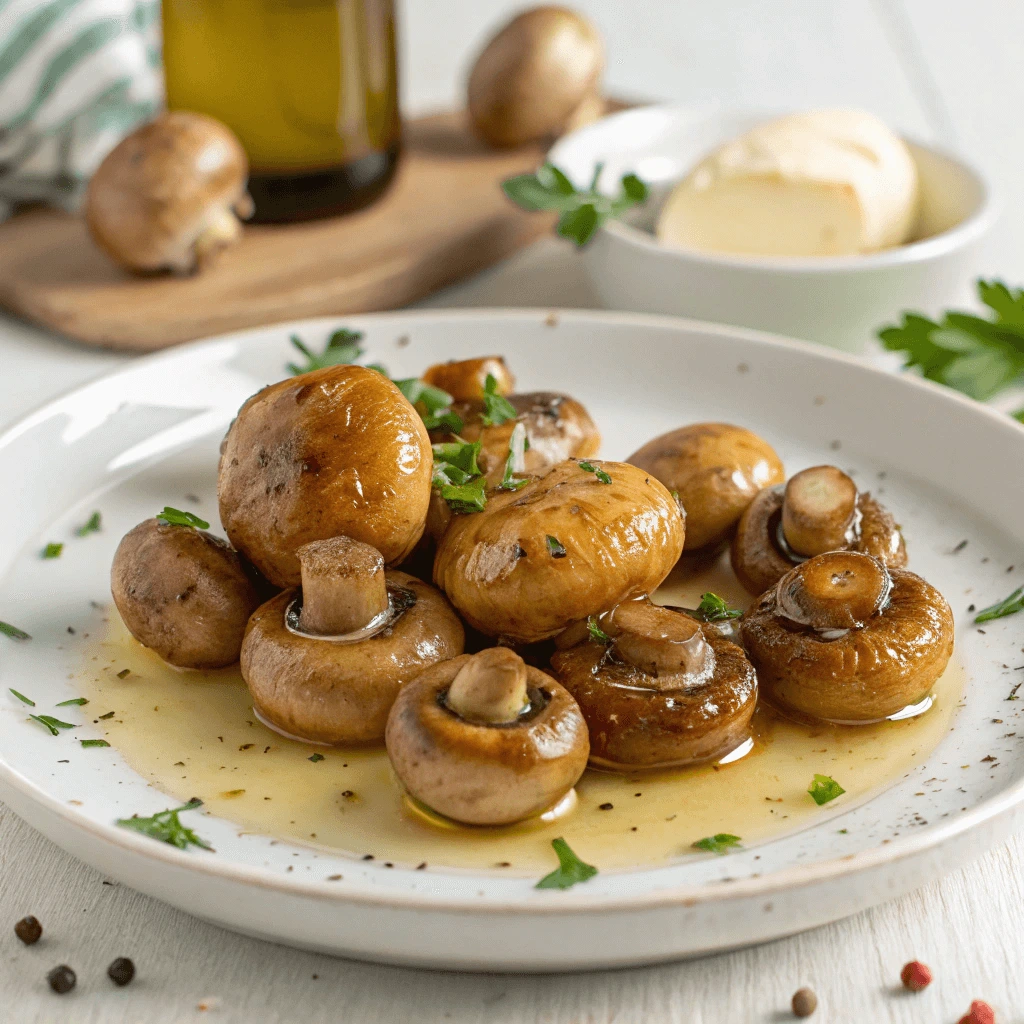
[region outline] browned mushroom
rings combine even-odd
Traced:
[[[604,48],[595,27],[580,14],[565,7],[541,6],[519,13],[492,38],[472,66],[467,89],[470,118],[479,136],[495,147],[511,147],[552,138],[602,115],[604,106],[600,99],[600,80],[604,65]]]
[[[741,637],[765,693],[778,704],[814,718],[847,723],[873,722],[888,718],[924,700],[947,665],[953,649],[953,618],[947,602],[935,588],[908,570],[889,567],[870,555],[851,551],[821,553],[793,568],[765,593],[741,622]]]
[[[436,364],[428,367],[421,378],[425,383],[438,388],[450,395],[455,402],[467,402],[480,401],[483,397],[489,376],[495,378],[494,393],[503,396],[511,395],[515,387],[515,379],[501,356],[487,356]]]
[[[266,724],[286,735],[319,743],[348,744],[378,741],[383,737],[388,713],[401,687],[429,665],[460,655],[464,644],[464,629],[442,594],[416,578],[397,571],[385,571],[383,557],[372,547],[345,537],[307,543],[299,549],[303,585],[301,591],[286,590],[257,609],[249,621],[241,651],[241,671],[252,696],[255,711]]]
[[[229,538],[274,585],[291,586],[300,583],[298,548],[312,540],[345,535],[374,546],[389,564],[397,564],[411,551],[423,530],[431,489],[432,453],[424,422],[395,385],[382,374],[360,366],[337,365],[288,379],[263,389],[243,404],[222,445],[218,482],[221,519]]]
[[[592,763],[620,770],[692,764],[720,758],[748,740],[750,722],[757,700],[757,679],[741,648],[683,613],[654,605],[647,599],[624,603],[597,619],[585,638],[573,643],[559,636],[552,665],[558,678],[576,699],[590,729]]]
[[[742,515],[730,548],[732,566],[741,583],[753,594],[760,594],[773,585],[796,564],[808,557],[834,550],[850,550],[872,555],[889,567],[902,568],[908,562],[901,530],[892,515],[868,493],[859,492],[849,476],[834,466],[816,466],[794,475],[785,487],[777,486],[760,492]]]
[[[114,602],[130,634],[170,664],[183,668],[206,669],[222,667],[237,662],[247,621],[260,600],[238,554],[226,542],[206,532],[187,526],[171,525],[149,518],[131,530],[119,543],[111,568],[111,588]]]
[[[572,789],[586,768],[589,746],[586,724],[573,698],[551,676],[526,664],[507,648],[491,648],[474,655],[465,655],[429,668],[401,691],[388,718],[386,740],[388,753],[397,775],[410,794],[428,808],[453,820],[472,825],[507,825],[542,813],[559,803]]]
[[[635,452],[627,461],[651,473],[671,491],[676,491],[687,515],[686,551],[713,548],[727,540],[746,508],[761,490],[784,480],[783,466],[776,452],[759,436],[744,428],[722,423],[700,423],[678,429],[654,439]]]
[[[237,241],[241,233],[239,217],[248,218],[254,209],[246,188],[248,169],[245,151],[236,136],[222,123],[202,114],[176,111],[164,113],[125,137],[104,159],[90,181],[84,208],[86,222],[93,239],[113,260],[133,271],[150,272],[168,269],[182,274],[201,268],[223,249]]]
[[[486,634],[526,643],[553,636],[571,623],[606,610],[630,598],[650,593],[663,581],[679,557],[686,532],[678,503],[654,477],[624,463],[594,461],[590,468],[601,470],[602,477],[573,461],[567,461],[517,491],[493,493],[482,512],[456,516],[440,541],[434,567],[434,578],[469,624]]]

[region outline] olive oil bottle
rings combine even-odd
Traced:
[[[400,145],[394,10],[393,0],[163,0],[163,44],[168,108],[200,111],[217,118],[237,132],[250,160],[250,191],[256,206],[255,219],[266,222],[306,219],[345,212],[368,204],[383,192],[394,172]]]

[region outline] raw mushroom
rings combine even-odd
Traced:
[[[397,775],[410,794],[428,808],[453,820],[472,825],[506,825],[538,815],[558,804],[579,780],[587,764],[589,745],[586,723],[570,693],[547,674],[529,665],[507,648],[490,648],[473,655],[465,655],[429,668],[401,691],[388,718],[386,740],[388,753]]]
[[[287,736],[325,744],[370,743],[383,738],[388,713],[401,687],[430,665],[462,654],[464,628],[441,593],[406,573],[385,570],[382,555],[369,546],[344,536],[305,544],[299,550],[303,583],[301,591],[287,590],[259,607],[250,619],[241,651],[241,670],[253,699],[254,709],[266,724]]]
[[[731,562],[736,575],[747,590],[759,595],[772,586],[796,564],[804,559],[833,550],[850,550],[872,555],[889,567],[903,568],[908,560],[901,530],[892,515],[869,494],[859,491],[849,476],[834,466],[816,466],[795,475],[784,488],[780,485],[760,491],[742,515],[731,545]]]
[[[920,577],[904,569],[890,568],[866,553],[845,551],[820,554],[793,568],[759,599],[741,622],[741,637],[765,693],[774,701],[801,714],[833,722],[856,723],[877,722],[924,701],[944,669],[953,651],[953,620],[949,606],[940,593]]]
[[[687,517],[686,550],[712,549],[727,540],[746,508],[760,491],[784,480],[783,466],[776,452],[759,436],[744,428],[724,423],[698,423],[678,429],[654,439],[635,452],[627,461],[651,473],[671,491],[677,491]]]
[[[219,251],[235,243],[242,233],[239,219],[251,216],[254,207],[246,189],[248,166],[245,152],[236,136],[221,122],[199,113],[179,111],[164,113],[127,136],[103,160],[89,183],[84,210],[86,222],[93,239],[116,263],[136,272],[172,271],[185,274],[204,267]]]
[[[656,479],[631,465],[604,461],[592,463],[612,479],[608,484],[569,460],[517,491],[492,493],[483,512],[455,516],[440,542],[434,566],[434,578],[469,624],[485,634],[525,643],[551,637],[573,622],[604,611],[626,600],[652,592],[666,577],[681,554],[685,532],[684,520],[676,501]]]
[[[600,98],[600,80],[604,66],[604,47],[594,26],[580,14],[564,7],[540,6],[517,15],[494,36],[476,60],[470,73],[467,92],[469,112],[475,130],[491,146],[506,148],[555,137],[602,115],[604,106]]]
[[[226,542],[206,532],[189,527],[170,525],[149,518],[132,529],[121,541],[114,556],[111,571],[111,590],[115,605],[131,635],[170,664],[183,668],[213,669],[237,662],[247,621],[260,600],[238,554]]]
[[[300,582],[298,548],[309,541],[346,535],[379,549],[387,564],[397,564],[413,549],[423,530],[431,490],[432,454],[424,422],[395,385],[383,374],[360,366],[338,365],[290,378],[263,389],[243,404],[222,445],[218,482],[221,519],[230,539],[275,586],[294,586]]]
[[[646,599],[624,603],[598,619],[598,625],[610,641],[594,640],[585,629],[557,639],[552,665],[559,680],[575,697],[589,726],[592,763],[620,770],[686,765],[720,758],[745,742],[757,699],[757,679],[741,648],[687,615],[655,605]]]

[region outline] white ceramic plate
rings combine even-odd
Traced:
[[[892,376],[827,351],[736,329],[634,315],[530,312],[412,312],[352,318],[346,323],[367,332],[368,357],[385,362],[396,376],[416,374],[434,360],[495,352],[506,354],[524,387],[570,390],[587,404],[603,431],[606,457],[624,457],[642,441],[685,422],[708,419],[738,420],[773,440],[791,471],[816,462],[837,461],[879,487],[905,528],[913,567],[945,592],[958,616],[958,657],[967,669],[966,693],[951,730],[925,763],[872,799],[802,831],[722,857],[682,856],[655,870],[607,872],[569,891],[537,891],[531,880],[478,872],[392,868],[249,834],[212,815],[199,821],[218,852],[182,851],[112,826],[115,818],[171,805],[110,750],[81,749],[78,739],[97,734],[89,716],[63,708],[82,727],[54,739],[27,717],[7,687],[31,693],[42,707],[76,696],[70,679],[108,602],[108,566],[121,533],[162,503],[192,490],[212,510],[217,443],[242,400],[282,374],[291,328],[318,344],[336,323],[319,320],[246,332],[140,360],[43,408],[0,437],[0,474],[9,492],[0,506],[0,617],[31,632],[31,642],[0,641],[0,798],[52,840],[108,875],[213,922],[286,943],[371,959],[456,969],[559,970],[645,963],[761,941],[837,919],[922,884],[996,842],[1011,828],[1024,794],[1023,704],[1005,699],[1021,676],[1021,618],[993,621],[983,633],[970,625],[964,608],[1002,598],[1024,578],[1024,430],[1003,416],[926,383]],[[103,532],[72,542],[70,531],[96,507],[104,512]],[[55,538],[69,540],[60,560],[43,561],[38,549]]]

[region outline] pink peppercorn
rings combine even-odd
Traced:
[[[924,964],[919,961],[911,961],[904,965],[900,975],[903,986],[913,992],[920,992],[929,985],[933,978],[931,970]]]
[[[961,1018],[958,1024],[996,1024],[995,1012],[989,1004],[981,1000],[976,1000],[971,1003],[969,1012]]]

